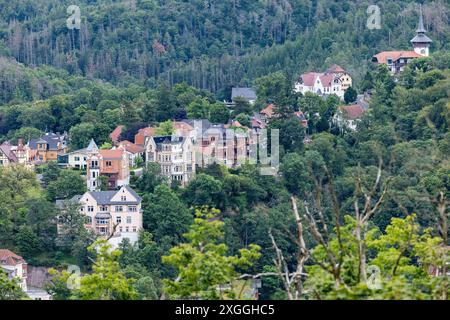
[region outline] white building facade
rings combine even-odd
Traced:
[[[193,143],[190,137],[170,136],[164,136],[162,137],[148,137],[145,144],[146,156],[146,163],[155,162],[161,165],[161,172],[164,176],[168,177],[170,181],[179,181],[180,184],[184,186],[195,176],[195,155]]]

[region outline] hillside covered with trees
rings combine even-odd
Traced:
[[[333,64],[345,65],[358,81],[362,79],[369,66],[371,57],[381,50],[409,48],[409,41],[413,36],[417,21],[417,3],[411,0],[392,1],[388,0],[377,1],[381,15],[381,29],[369,30],[367,26],[369,1],[307,0],[277,0],[269,1],[235,0],[231,1],[205,0],[180,1],[176,0],[120,0],[78,1],[81,17],[80,29],[67,29],[66,20],[70,15],[65,11],[72,2],[55,0],[37,1],[27,0],[11,1],[1,0],[0,53],[29,66],[48,65],[67,70],[70,74],[77,74],[111,81],[122,86],[137,82],[153,87],[160,79],[171,86],[181,82],[217,93],[221,99],[228,98],[230,87],[240,84],[250,84],[256,78],[272,72],[285,71],[292,79],[303,72]],[[448,49],[449,43],[448,5],[443,0],[423,1],[426,26],[434,40],[433,51]]]
[[[380,50],[411,48],[409,42],[417,26],[417,3],[411,0],[380,0],[382,29],[369,30],[366,26],[368,1],[309,0],[231,1],[203,0],[79,0],[82,19],[81,30],[66,28],[68,1],[0,0],[0,142],[36,138],[45,132],[69,132],[71,150],[85,148],[92,138],[99,146],[112,144],[109,135],[118,125],[125,125],[120,137],[132,141],[138,129],[151,125],[163,130],[172,120],[204,119],[223,124],[234,118],[246,126],[254,113],[274,102],[276,116],[267,129],[280,131],[280,166],[277,176],[260,175],[260,166],[249,163],[235,169],[215,164],[198,169],[196,177],[185,187],[168,183],[157,164],[148,164],[140,176],[132,174],[130,185],[142,198],[143,224],[137,247],[125,241],[115,251],[86,229],[76,204],[62,211],[54,202],[85,193],[87,184],[78,170],[64,169],[52,162],[37,166],[34,172],[20,166],[0,167],[0,245],[19,254],[31,265],[51,267],[52,281],[45,286],[55,300],[84,299],[240,299],[251,280],[262,279],[259,299],[449,299],[450,284],[445,274],[448,270],[450,173],[450,50],[449,3],[443,0],[422,1],[429,36],[434,40],[430,57],[415,59],[395,78],[385,66],[372,64],[371,57]],[[301,72],[324,68],[336,63],[351,71],[358,93],[369,93],[371,103],[354,130],[341,129],[334,120],[341,102],[337,96],[323,97],[310,93],[304,95],[292,92],[294,81]],[[238,99],[232,111],[222,102],[229,99],[231,86],[246,85],[254,87],[258,97],[255,106]],[[0,272],[0,299],[24,299],[21,290]],[[81,268],[80,288],[70,289],[67,284],[72,275],[65,269],[73,263]],[[292,114],[300,109],[309,120],[305,129]],[[232,283],[226,291],[217,290],[223,283]],[[444,276],[429,273],[434,268],[444,271]],[[66,232],[57,234],[58,222]]]

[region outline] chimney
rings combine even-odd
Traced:
[[[19,138],[17,144],[18,142],[18,146],[20,147],[23,147],[23,139],[21,138]]]

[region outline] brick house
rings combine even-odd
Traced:
[[[107,177],[108,189],[113,190],[129,184],[130,178],[129,160],[126,152],[123,147],[118,147],[117,149],[107,150],[101,150],[93,146],[91,150],[88,153],[86,168],[86,180],[88,189],[92,191],[99,189],[101,183],[99,177],[103,176]]]

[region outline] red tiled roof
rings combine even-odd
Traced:
[[[125,126],[119,125],[121,126],[117,126],[109,135],[109,136],[113,142],[119,142],[120,134],[121,134],[124,127]]]
[[[9,160],[9,161],[13,162],[17,162],[18,161],[17,157],[11,149],[11,145],[7,142],[4,142],[4,143],[0,145],[0,152],[2,152]]]
[[[373,57],[378,63],[387,64],[387,59],[390,58],[394,62],[401,58],[415,58],[424,57],[414,51],[385,51],[379,53]]]
[[[270,118],[271,117],[273,116],[274,112],[274,106],[273,104],[269,104],[268,106],[260,111],[260,113],[265,115]]]
[[[123,125],[119,125],[111,132],[109,136],[113,142],[118,142],[121,134],[124,127]]]
[[[313,87],[317,81],[317,78],[319,78],[321,83],[325,87],[331,87],[333,83],[333,82],[336,77],[334,73],[324,73],[311,72],[300,75],[300,79],[302,84],[309,87]]]
[[[131,142],[127,140],[123,140],[125,141],[121,141],[119,145],[124,147],[126,151],[134,154],[141,153],[142,153],[146,150],[144,148]]]
[[[319,73],[313,72],[307,72],[309,73],[302,74],[300,77],[300,78],[305,86],[314,86],[317,77],[323,74]]]
[[[25,260],[20,256],[7,249],[0,249],[0,264],[5,265],[9,265],[14,266],[18,264],[25,263]]]
[[[324,74],[320,76],[320,81],[321,81],[323,86],[326,87],[331,87],[335,78],[335,75],[331,73],[327,74]]]
[[[142,145],[141,146],[145,144],[145,138],[148,137],[154,136],[155,132],[155,128],[151,127],[147,127],[145,128],[141,128],[135,136],[135,144],[140,145]]]
[[[346,73],[346,71],[341,67],[335,64],[334,65],[330,67],[327,71],[329,73]]]
[[[361,118],[364,112],[364,110],[361,105],[356,104],[356,105],[343,106],[339,107],[340,110],[345,113],[345,117],[348,119],[352,120]]]
[[[123,154],[123,150],[121,149],[116,149],[114,150],[99,150],[100,155],[104,158],[102,159],[121,159]]]

